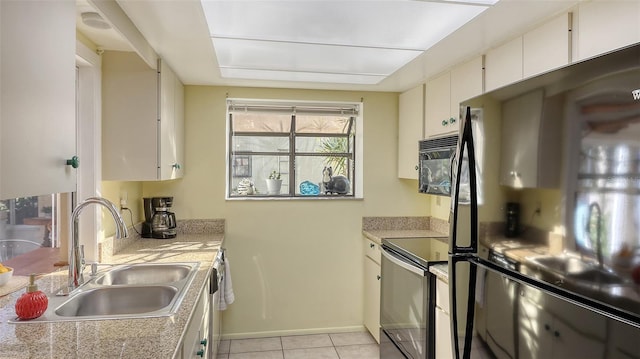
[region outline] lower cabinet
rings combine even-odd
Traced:
[[[209,286],[204,286],[186,330],[183,340],[181,353],[183,359],[192,358],[214,358],[216,353],[209,349],[211,345],[209,333],[210,305]]]
[[[367,238],[363,238],[363,243],[365,251],[364,266],[364,325],[369,331],[379,344],[380,341],[380,281],[381,275],[380,254],[380,245]]]
[[[435,347],[436,359],[449,359],[453,357],[452,350],[452,345],[450,324],[449,301],[449,294],[448,283],[438,277],[436,284],[436,294],[435,329],[436,331],[435,335],[436,345]]]

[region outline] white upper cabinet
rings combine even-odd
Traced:
[[[568,13],[558,17],[523,35],[523,77],[525,78],[540,74],[569,64],[571,59],[570,49],[571,33],[571,17]]]
[[[590,2],[581,2],[578,7],[577,38],[577,55],[575,60],[582,60],[639,42],[640,42],[640,1],[592,1]]]
[[[483,93],[483,74],[482,57],[477,57],[470,61],[457,66],[450,71],[444,73],[430,80],[426,83],[425,94],[425,114],[424,137],[429,138],[457,132],[459,130],[460,102],[479,95]]]
[[[571,17],[570,13],[565,13],[518,37],[506,43],[487,52],[486,57],[485,83],[487,92],[519,81],[525,78],[540,74],[569,64],[571,57]]]
[[[484,81],[483,57],[479,56],[472,60],[454,67],[451,71],[451,99],[450,103],[451,107],[450,111],[451,117],[461,120],[460,103],[471,98],[481,95],[483,93]],[[461,122],[452,124],[457,128]]]
[[[2,49],[0,53],[0,82],[2,89],[0,93],[0,199],[61,192],[71,192],[76,190],[76,171],[65,163],[76,154],[75,55],[76,36],[75,31],[75,1],[61,0],[57,1],[0,1],[0,31],[2,35]]]
[[[103,180],[147,181],[152,180],[164,180],[181,178],[183,173],[184,99],[183,85],[167,65],[159,61],[158,70],[152,69],[133,52],[104,52],[103,63]]]
[[[408,179],[418,180],[418,152],[419,142],[422,138],[424,118],[424,107],[423,103],[424,99],[424,85],[420,85],[399,95],[399,115],[398,164],[398,177]]]
[[[427,138],[442,135],[448,133],[457,131],[458,127],[456,122],[457,116],[452,116],[451,111],[451,72],[446,72],[438,76],[427,81],[425,88],[425,103],[424,101],[425,110],[424,137]]]
[[[485,90],[488,92],[515,82],[522,80],[523,76],[523,38],[520,36],[498,47],[488,51],[485,58]]]

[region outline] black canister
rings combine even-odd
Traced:
[[[506,205],[506,216],[505,237],[516,237],[519,233],[519,227],[520,207],[518,203],[508,202]]]

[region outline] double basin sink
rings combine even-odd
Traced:
[[[577,256],[566,254],[555,256],[548,256],[536,257],[529,259],[530,262],[545,270],[553,272],[566,281],[571,282],[577,285],[588,286],[612,286],[625,284],[625,279],[615,273],[602,268],[595,261],[583,259]]]
[[[119,319],[146,318],[168,316],[176,313],[200,265],[198,262],[181,262],[179,263],[152,263],[130,264],[114,266],[93,276],[84,284],[64,297],[53,296],[49,298],[49,305],[47,311],[38,319],[27,321],[13,320],[14,323]]]

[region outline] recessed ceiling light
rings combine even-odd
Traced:
[[[93,28],[100,29],[110,29],[111,25],[105,20],[102,17],[99,13],[95,12],[85,12],[81,14],[82,22],[86,25]]]

